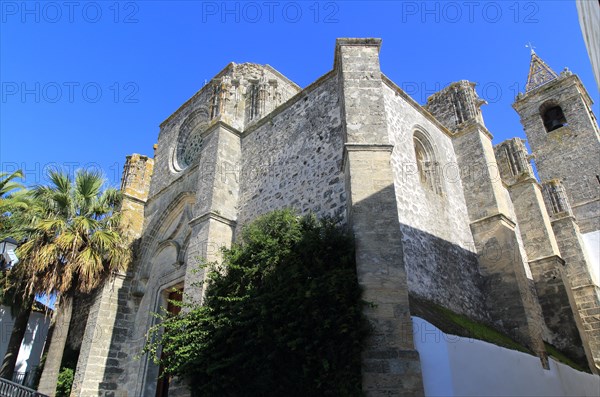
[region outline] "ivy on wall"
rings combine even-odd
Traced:
[[[318,220],[315,216],[298,217],[291,210],[279,210],[260,217],[245,228],[239,243],[223,251],[223,264],[205,264],[207,289],[203,305],[191,303],[177,315],[159,314],[160,324],[151,329],[145,351],[151,353],[167,374],[186,378],[191,386],[193,395],[201,396],[341,396],[361,395],[360,353],[368,328],[362,313],[361,293],[357,282],[353,243],[348,233],[331,219]]]

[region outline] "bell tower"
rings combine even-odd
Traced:
[[[592,101],[578,76],[565,69],[560,75],[554,72],[532,49],[529,74],[524,94],[519,94],[513,106],[519,115],[530,145],[540,178],[542,182],[557,179],[562,182],[582,233],[588,233],[600,230],[600,137],[597,121],[591,109]]]

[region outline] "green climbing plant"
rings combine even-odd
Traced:
[[[291,210],[279,210],[260,217],[244,229],[240,243],[224,250],[222,265],[206,264],[202,268],[206,273],[206,293],[203,304],[189,303],[177,316],[159,312],[160,323],[150,330],[145,348],[164,369],[166,374],[187,378],[195,396],[308,396],[343,396],[361,395],[360,354],[368,328],[362,313],[361,291],[357,282],[353,243],[348,233],[332,219],[319,220],[314,216],[297,217]]]

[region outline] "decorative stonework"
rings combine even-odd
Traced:
[[[209,122],[208,112],[203,108],[201,108],[191,114],[184,122],[180,128],[180,130],[176,152],[176,163],[177,169],[182,170],[193,164],[199,160],[203,142],[203,134]]]
[[[185,165],[185,166],[190,165],[199,158],[200,151],[202,147],[203,138],[202,137],[202,130],[195,130],[186,140],[183,146],[181,153],[180,164]]]
[[[414,348],[409,298],[424,299],[510,334],[546,361],[543,341],[566,349],[578,335],[567,313],[575,307],[561,280],[561,268],[573,269],[568,276],[585,330],[584,347],[589,358],[591,341],[598,340],[598,304],[585,306],[597,290],[585,278],[586,260],[575,220],[588,201],[571,200],[573,193],[586,188],[590,178],[578,177],[598,163],[588,153],[598,153],[587,95],[578,103],[583,88],[576,75],[554,76],[536,62],[532,80],[537,85],[555,79],[543,88],[522,96],[516,107],[526,128],[547,140],[529,139],[542,180],[560,178],[565,188],[547,185],[543,193],[552,200],[549,211],[561,214],[549,219],[523,140],[513,139],[494,148],[480,109],[485,102],[477,95],[474,83],[462,80],[429,97],[426,108],[418,104],[379,71],[379,39],[340,39],[336,46],[334,68],[303,90],[268,65],[229,64],[162,123],[153,161],[143,156],[131,156],[125,169],[123,186],[135,226],[143,227],[133,269],[112,287],[103,291],[87,323],[87,328],[101,327],[102,336],[90,339],[81,355],[74,396],[155,396],[159,367],[140,354],[146,332],[156,322],[151,313],[160,309],[163,289],[183,282],[190,296],[201,301],[204,272],[195,270],[198,261],[220,261],[221,247],[231,246],[245,225],[263,213],[282,208],[339,219],[353,232],[356,244],[357,276],[364,289],[364,299],[374,304],[364,308],[374,330],[363,352],[363,387],[367,396],[423,395],[420,359]],[[570,126],[549,134],[544,128],[540,106],[552,100],[562,107]],[[189,397],[188,389],[168,386],[170,397]],[[556,161],[565,172],[546,175],[547,161]],[[567,192],[576,216],[568,216]],[[554,327],[550,341],[545,325]],[[565,142],[555,143],[558,133]]]
[[[559,180],[551,180],[543,183],[543,190],[544,198],[550,216],[553,217],[557,216],[561,214],[572,215],[572,211],[564,187]]]
[[[558,76],[532,49],[530,68],[526,86],[526,93],[533,90],[557,78]]]
[[[495,154],[498,164],[500,175],[503,181],[509,186],[525,179],[534,180],[535,178],[529,159],[529,155],[525,146],[525,141],[519,138],[514,138],[505,141],[494,147]]]
[[[475,89],[476,83],[465,80],[462,80],[451,84],[441,91],[429,96],[425,108],[432,114],[448,129],[454,130],[457,126],[471,122],[476,122],[483,125],[483,119],[481,111],[481,106],[488,103],[479,97]]]

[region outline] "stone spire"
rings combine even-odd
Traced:
[[[530,68],[527,81],[526,88],[526,93],[527,93],[538,87],[543,85],[557,78],[558,76],[535,52],[532,47],[531,52],[531,57]]]

